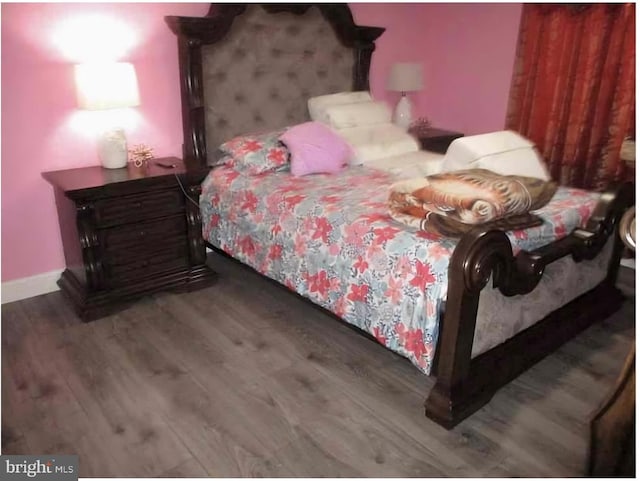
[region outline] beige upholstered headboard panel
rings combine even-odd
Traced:
[[[377,27],[363,27],[355,25],[349,9],[345,4],[289,4],[241,5],[221,4],[211,6],[207,17],[166,17],[167,22],[178,38],[180,61],[183,126],[185,136],[184,155],[188,164],[201,165],[214,156],[220,144],[238,134],[264,131],[304,122],[309,119],[306,102],[309,97],[342,91],[368,89],[368,72],[375,39],[385,30]]]
[[[270,14],[255,4],[235,20],[232,27],[222,41],[202,47],[202,64],[207,152],[211,153],[223,142],[239,134],[262,131],[308,121],[306,100],[312,96],[351,90],[354,64],[353,50],[341,44],[328,23],[315,6],[299,17],[287,12]]]

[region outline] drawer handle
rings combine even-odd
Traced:
[[[143,202],[141,201],[139,201],[134,204],[134,206],[137,208],[139,208],[143,206]]]
[[[140,265],[142,266],[140,267],[144,267],[143,268],[148,266],[149,265],[149,261],[145,261],[147,260],[143,261],[142,261]]]
[[[139,230],[139,235],[140,237],[144,237],[146,235],[146,231],[142,230],[140,232]]]

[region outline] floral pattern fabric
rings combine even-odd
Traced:
[[[289,152],[286,146],[281,142],[279,138],[287,129],[281,129],[276,131],[250,135],[245,135],[236,137],[222,144],[219,149],[224,156],[220,163],[234,167],[238,170],[249,175],[255,175],[274,170],[284,170],[288,168],[289,164]]]
[[[200,205],[203,218],[203,234],[207,241],[263,274],[279,282],[374,336],[383,345],[407,358],[423,372],[429,375],[434,357],[438,333],[438,323],[446,301],[449,260],[458,240],[422,231],[413,231],[389,218],[387,204],[390,185],[398,179],[393,174],[364,167],[351,167],[337,174],[320,174],[295,178],[286,171],[247,176],[225,165],[212,171],[204,181]],[[508,233],[515,250],[536,248],[566,235],[577,226],[585,224],[597,202],[597,195],[576,189],[560,188],[549,204],[535,213],[545,221],[540,226]]]

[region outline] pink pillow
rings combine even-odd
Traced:
[[[352,149],[344,139],[324,124],[313,121],[297,125],[292,127],[280,136],[280,140],[286,145],[290,153],[290,165],[292,176],[302,176],[315,173],[334,173],[339,172],[352,156]]]

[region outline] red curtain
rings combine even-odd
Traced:
[[[514,130],[535,142],[546,162],[552,177],[561,184],[590,189],[603,190],[612,182],[622,180],[624,165],[619,156],[622,141],[629,133],[634,136],[635,98],[635,4],[524,4],[507,119],[507,128]]]

